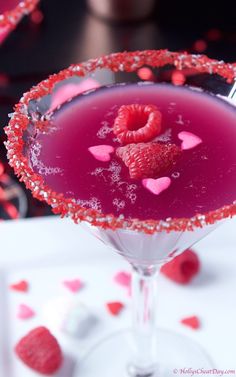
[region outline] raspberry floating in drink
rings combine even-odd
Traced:
[[[116,152],[117,156],[121,158],[129,170],[130,179],[156,178],[161,174],[170,168],[173,168],[178,158],[181,154],[181,151],[179,147],[173,144],[147,143],[140,143],[136,144],[129,144],[123,147],[119,147]]]
[[[160,112],[155,105],[148,105],[132,104],[130,105],[124,105],[120,107],[118,111],[118,115],[114,121],[113,132],[117,137],[120,143],[125,144],[145,142],[151,140],[160,133],[161,129],[161,121],[162,117]]]

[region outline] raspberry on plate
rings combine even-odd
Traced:
[[[161,174],[170,168],[175,165],[177,159],[181,153],[181,149],[174,144],[168,144],[154,143],[146,143],[130,144],[126,146],[119,147],[116,152],[117,156],[121,158],[126,166],[129,168],[129,174],[132,179],[157,178]]]
[[[61,365],[63,357],[61,349],[55,337],[51,334],[47,328],[43,327],[37,327],[31,331],[18,342],[15,348],[15,351],[18,356],[27,366],[36,371],[42,374],[47,375],[54,374],[52,373],[56,372]]]
[[[115,120],[113,127],[113,131],[116,136],[121,144],[137,143],[150,141],[156,137],[160,133],[161,129],[161,124],[162,116],[160,112],[155,105],[151,105],[132,104],[130,105],[124,105],[120,107],[118,111],[118,115]]]

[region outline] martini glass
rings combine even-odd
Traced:
[[[39,0],[22,0],[24,1],[16,0],[1,0],[0,3],[0,44],[6,39],[10,32],[14,30],[17,25],[23,17],[33,11],[37,4],[38,4]]]
[[[133,270],[132,283],[133,318],[132,329],[114,334],[97,344],[78,365],[76,376],[95,376],[99,373],[103,376],[132,376],[139,377],[172,375],[174,368],[190,365],[194,368],[211,368],[212,364],[204,350],[194,342],[186,337],[156,328],[156,295],[157,275],[160,270],[161,265],[180,253],[207,235],[226,219],[236,215],[236,205],[234,200],[207,212],[197,212],[192,217],[165,218],[161,220],[132,218],[128,216],[103,213],[97,208],[90,207],[86,202],[82,203],[67,193],[58,192],[46,183],[48,174],[61,173],[60,171],[54,172],[40,163],[35,164],[34,158],[38,157],[39,150],[35,151],[32,160],[31,147],[40,135],[48,137],[57,131],[52,126],[54,118],[64,105],[73,101],[84,92],[88,95],[99,87],[139,82],[139,85],[149,85],[149,80],[156,83],[167,83],[171,85],[187,85],[189,90],[207,93],[223,103],[222,97],[227,97],[236,76],[234,65],[210,59],[205,56],[170,52],[166,50],[117,53],[76,64],[45,80],[25,94],[15,109],[9,124],[5,129],[8,136],[7,147],[9,161],[15,172],[32,192],[33,196],[48,203],[53,209],[54,213],[69,216],[76,222],[82,222],[83,226],[103,242],[113,248],[131,264]],[[225,102],[233,113],[235,108]],[[110,360],[111,350],[114,356]]]

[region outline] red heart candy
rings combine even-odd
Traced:
[[[187,317],[182,319],[180,322],[184,325],[189,327],[195,330],[200,328],[200,322],[198,317],[196,316],[190,316],[192,317]]]
[[[17,291],[23,292],[27,292],[29,288],[29,285],[27,281],[23,280],[22,281],[10,285],[10,289]]]
[[[124,305],[120,302],[110,302],[106,304],[108,310],[111,314],[115,316],[119,314],[124,307]]]

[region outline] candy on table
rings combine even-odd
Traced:
[[[81,290],[84,285],[82,281],[81,280],[76,278],[77,279],[67,280],[63,281],[63,285],[69,290],[73,293],[77,293],[80,289]]]
[[[27,292],[29,289],[29,284],[26,280],[22,280],[16,283],[11,284],[10,287],[11,290],[22,292]]]
[[[68,308],[62,320],[61,326],[61,330],[68,335],[75,337],[82,338],[88,335],[91,330],[97,323],[97,318],[87,306],[80,302],[73,302]]]
[[[131,274],[127,272],[123,271],[120,271],[114,275],[114,281],[118,284],[124,287],[129,288],[131,284]]]
[[[189,327],[195,330],[199,329],[200,327],[200,321],[198,317],[196,316],[190,316],[192,317],[188,317],[181,319],[180,323],[181,322],[184,325]]]
[[[62,363],[63,359],[62,351],[59,344],[54,336],[50,332],[47,328],[43,327],[37,327],[29,332],[22,338],[18,342],[15,347],[15,351],[17,355],[22,361],[25,364],[32,369],[42,374],[50,375],[55,373],[60,367]]]
[[[86,336],[91,330],[97,322],[97,318],[90,309],[84,304],[80,301],[66,297],[60,296],[52,299],[45,304],[42,311],[43,318],[49,327],[55,331],[59,330],[68,335],[74,337],[82,338]]]
[[[35,316],[35,312],[32,308],[25,304],[20,304],[18,308],[17,314],[17,318],[20,319],[24,320],[29,319]]]
[[[120,314],[120,313],[123,309],[124,308],[124,304],[118,301],[113,301],[115,302],[110,302],[106,303],[106,305],[107,309],[111,315],[116,316]]]

